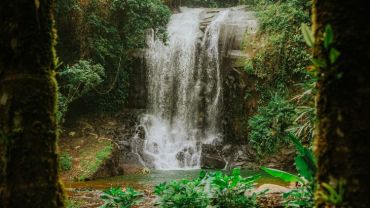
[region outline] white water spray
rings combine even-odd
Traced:
[[[169,42],[165,44],[150,35],[148,39],[148,47],[145,57],[148,70],[148,88],[149,104],[148,113],[142,116],[141,125],[145,130],[144,158],[156,169],[183,169],[200,168],[201,144],[210,143],[222,140],[220,119],[222,103],[222,72],[221,67],[222,57],[227,51],[226,44],[222,42],[225,38],[225,26],[230,20],[230,10],[219,11],[209,22],[202,22],[202,16],[206,9],[192,9],[182,8],[182,12],[173,15],[168,26]],[[200,28],[201,23],[207,25],[203,33]]]

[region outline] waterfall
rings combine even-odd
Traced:
[[[201,144],[209,143],[222,140],[221,127],[220,123],[222,102],[222,72],[221,67],[222,57],[225,53],[227,44],[222,44],[224,26],[230,19],[230,9],[222,10],[208,14],[206,9],[196,9],[182,8],[180,13],[172,15],[168,28],[169,39],[166,44],[155,38],[152,34],[148,36],[148,47],[145,56],[148,80],[148,113],[142,116],[141,125],[145,132],[145,140],[143,151],[146,162],[156,169],[183,169],[200,168]]]

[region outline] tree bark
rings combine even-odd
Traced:
[[[315,153],[318,159],[318,172],[317,176],[318,186],[316,193],[316,206],[321,207],[333,207],[328,202],[319,197],[319,193],[326,192],[321,183],[329,183],[333,187],[339,187],[339,181],[343,181],[345,192],[343,196],[343,202],[335,207],[369,207],[370,174],[369,170],[370,146],[370,38],[370,12],[365,1],[327,0],[314,0],[313,11],[313,27],[315,38],[314,58],[326,58],[327,51],[323,46],[323,34],[326,25],[331,24],[334,34],[334,43],[333,47],[340,51],[341,55],[333,65],[320,69],[318,87],[319,93],[317,101],[318,128],[314,143]]]
[[[0,0],[0,7],[0,131],[0,207],[43,207],[48,208],[63,207],[63,194],[61,186],[58,180],[58,169],[56,147],[57,133],[56,116],[56,96],[57,84],[54,77],[55,59],[55,31],[53,27],[53,0]]]

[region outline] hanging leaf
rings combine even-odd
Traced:
[[[340,55],[340,53],[337,49],[333,48],[330,49],[329,57],[330,55],[330,60],[331,64],[334,64]]]
[[[271,168],[263,167],[262,165],[261,169],[272,176],[275,177],[279,178],[286,182],[297,182],[304,183],[303,179],[298,176],[292,174],[281,170]]]
[[[313,47],[314,43],[314,38],[311,28],[306,24],[302,23],[301,26],[301,30],[304,37],[306,43],[309,47]]]
[[[333,31],[331,25],[327,25],[325,29],[324,40],[324,47],[327,49],[329,49],[330,46],[333,42]]]

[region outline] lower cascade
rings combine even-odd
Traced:
[[[145,130],[145,140],[143,150],[143,155],[147,166],[157,169],[167,170],[200,168],[200,160],[202,152],[202,144],[210,144],[222,142],[223,138],[221,121],[223,100],[223,82],[222,61],[234,43],[241,44],[243,35],[248,27],[247,15],[245,8],[215,9],[198,9],[181,8],[181,12],[173,15],[168,26],[169,39],[166,44],[158,40],[152,34],[148,35],[148,48],[145,54],[145,61],[147,69],[148,99],[148,112],[141,117],[140,126]]]

